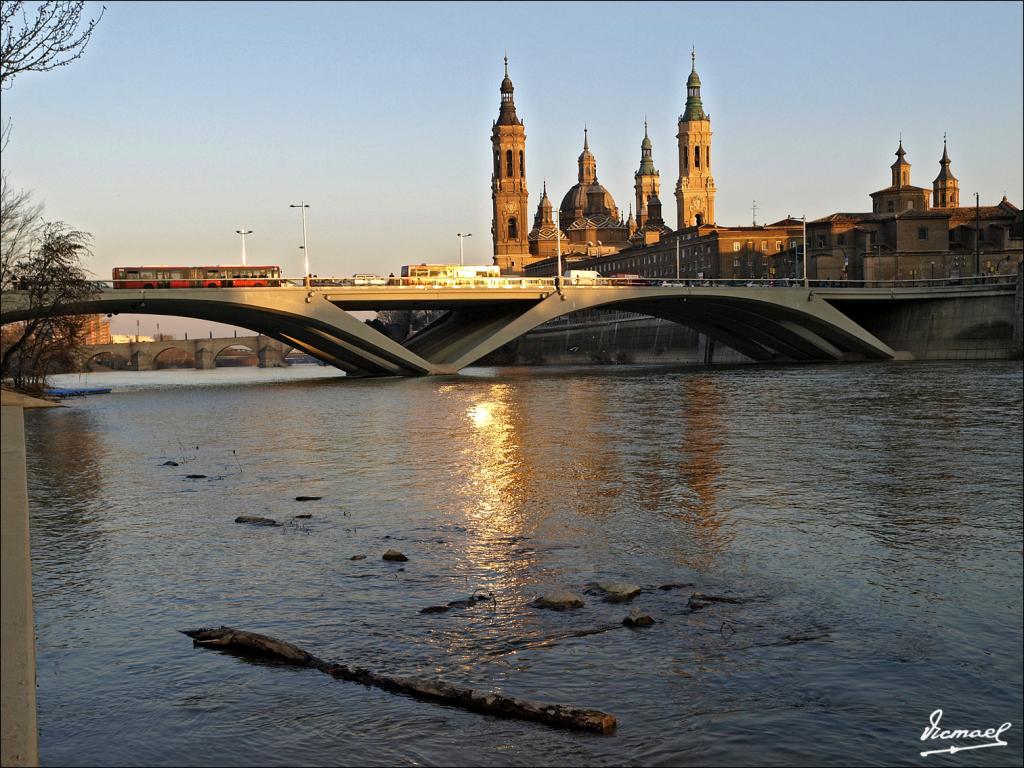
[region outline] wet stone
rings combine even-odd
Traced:
[[[382,559],[387,561],[406,562],[409,558],[399,551],[391,549],[389,549],[383,554]]]
[[[633,608],[623,620],[622,624],[629,627],[648,626],[657,622],[648,614],[637,608]]]
[[[295,501],[306,501],[319,500],[323,498],[320,496],[309,496],[301,495],[295,497]]]
[[[249,516],[243,515],[235,518],[234,523],[242,523],[260,526],[279,526],[280,524],[276,520],[264,517],[256,516]]]
[[[583,598],[579,595],[567,590],[553,590],[539,596],[533,601],[533,605],[538,608],[558,610],[562,610],[582,607],[585,604]]]
[[[188,479],[203,479],[207,478],[207,476],[203,474],[190,474],[186,475],[187,480]]]
[[[175,467],[180,465],[178,464],[180,463],[170,460],[163,462],[162,466],[171,466]]]
[[[420,610],[419,613],[424,614],[440,613],[447,612],[450,608],[447,606],[430,606]]]
[[[362,554],[357,554],[359,555],[354,555],[350,557],[350,560],[356,561],[358,560],[362,560],[366,559],[366,555]]]
[[[637,585],[621,582],[603,582],[596,584],[596,589],[604,594],[605,601],[610,602],[625,602],[630,600],[639,594],[643,590]]]
[[[309,513],[305,513],[303,514],[298,514],[293,516],[293,519],[310,519],[313,515]]]

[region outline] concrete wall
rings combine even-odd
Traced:
[[[1014,343],[1014,305],[1017,299],[1012,293],[998,296],[965,297],[894,302],[831,302],[852,319],[898,352],[908,352],[916,359],[1011,359],[1020,356],[1020,346]]]

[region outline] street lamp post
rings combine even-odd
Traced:
[[[803,215],[802,219],[803,223],[803,259],[802,263],[803,271],[803,280],[805,288],[809,287],[809,281],[807,271],[807,240],[806,219],[806,215]]]
[[[935,262],[931,260],[930,264],[931,272],[931,280],[934,281],[934,270]]]
[[[980,240],[981,236],[980,223],[980,212],[979,193],[975,192],[976,204],[976,230],[975,234],[976,248],[976,265],[975,274],[976,276],[980,275]]]
[[[310,272],[306,233],[306,224],[305,209],[311,207],[302,200],[299,204],[291,204],[289,208],[298,208],[301,210],[302,218],[303,242],[302,248],[304,252],[304,284],[308,289],[310,286]]]
[[[236,233],[241,236],[242,251],[241,262],[242,266],[246,266],[246,255],[245,238],[247,234],[252,234],[252,230],[236,230]]]
[[[464,238],[472,236],[472,233],[462,234],[464,233],[457,233],[457,237],[459,238],[460,246],[460,266],[464,266]]]
[[[557,290],[561,293],[562,273],[561,248],[560,212],[557,208],[553,212],[555,225],[556,247],[556,256],[557,254],[555,285]]]

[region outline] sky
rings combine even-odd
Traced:
[[[406,263],[458,261],[458,232],[466,233],[465,263],[491,263],[490,127],[497,114],[506,51],[519,116],[524,120],[531,218],[545,181],[555,204],[575,181],[585,123],[601,182],[627,212],[647,118],[668,224],[675,227],[674,187],[678,176],[676,129],[694,48],[705,110],[711,115],[717,224],[740,225],[766,223],[786,217],[870,210],[869,193],[886,186],[900,136],[912,167],[912,183],[928,188],[938,171],[944,133],[963,202],[994,204],[1004,195],[1023,204],[1024,22],[1021,3],[620,3],[214,3],[110,2],[83,58],[53,72],[20,74],[2,95],[0,113],[13,132],[1,160],[11,185],[32,190],[47,216],[93,234],[92,273],[106,279],[115,265],[239,263],[241,229],[248,229],[247,263],[277,264],[290,276],[303,273],[300,213],[288,205],[306,202],[310,270],[319,275],[388,274]],[[164,333],[178,329],[171,319],[143,318],[142,334],[160,321]],[[135,319],[122,315],[118,323],[135,332]],[[181,320],[180,328],[218,328]]]

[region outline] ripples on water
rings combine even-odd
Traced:
[[[358,381],[322,368],[92,375],[87,384],[116,387],[112,395],[72,401],[70,408],[27,412],[42,757],[45,764],[813,764],[916,764],[929,712],[944,708],[944,726],[985,728],[1013,720],[1008,747],[969,752],[971,765],[1021,762],[1022,376],[1020,362],[692,369],[476,369],[460,377]],[[475,715],[333,680],[322,674],[197,650],[175,630],[220,623],[273,634],[324,656],[395,674],[430,675],[526,697],[600,708],[619,716],[618,733],[602,738]],[[645,631],[617,626],[629,608],[588,596],[585,608],[567,613],[534,610],[530,598],[550,584],[579,589],[598,580],[629,580],[647,588],[634,602],[660,621]],[[419,609],[465,597],[479,589],[496,599],[469,609],[423,616]],[[253,513],[287,521],[300,512],[314,516],[278,529],[235,525],[234,516]],[[686,610],[692,591],[737,596],[747,602]],[[408,564],[380,561],[388,547],[407,553]],[[297,504],[299,494],[324,498]]]

